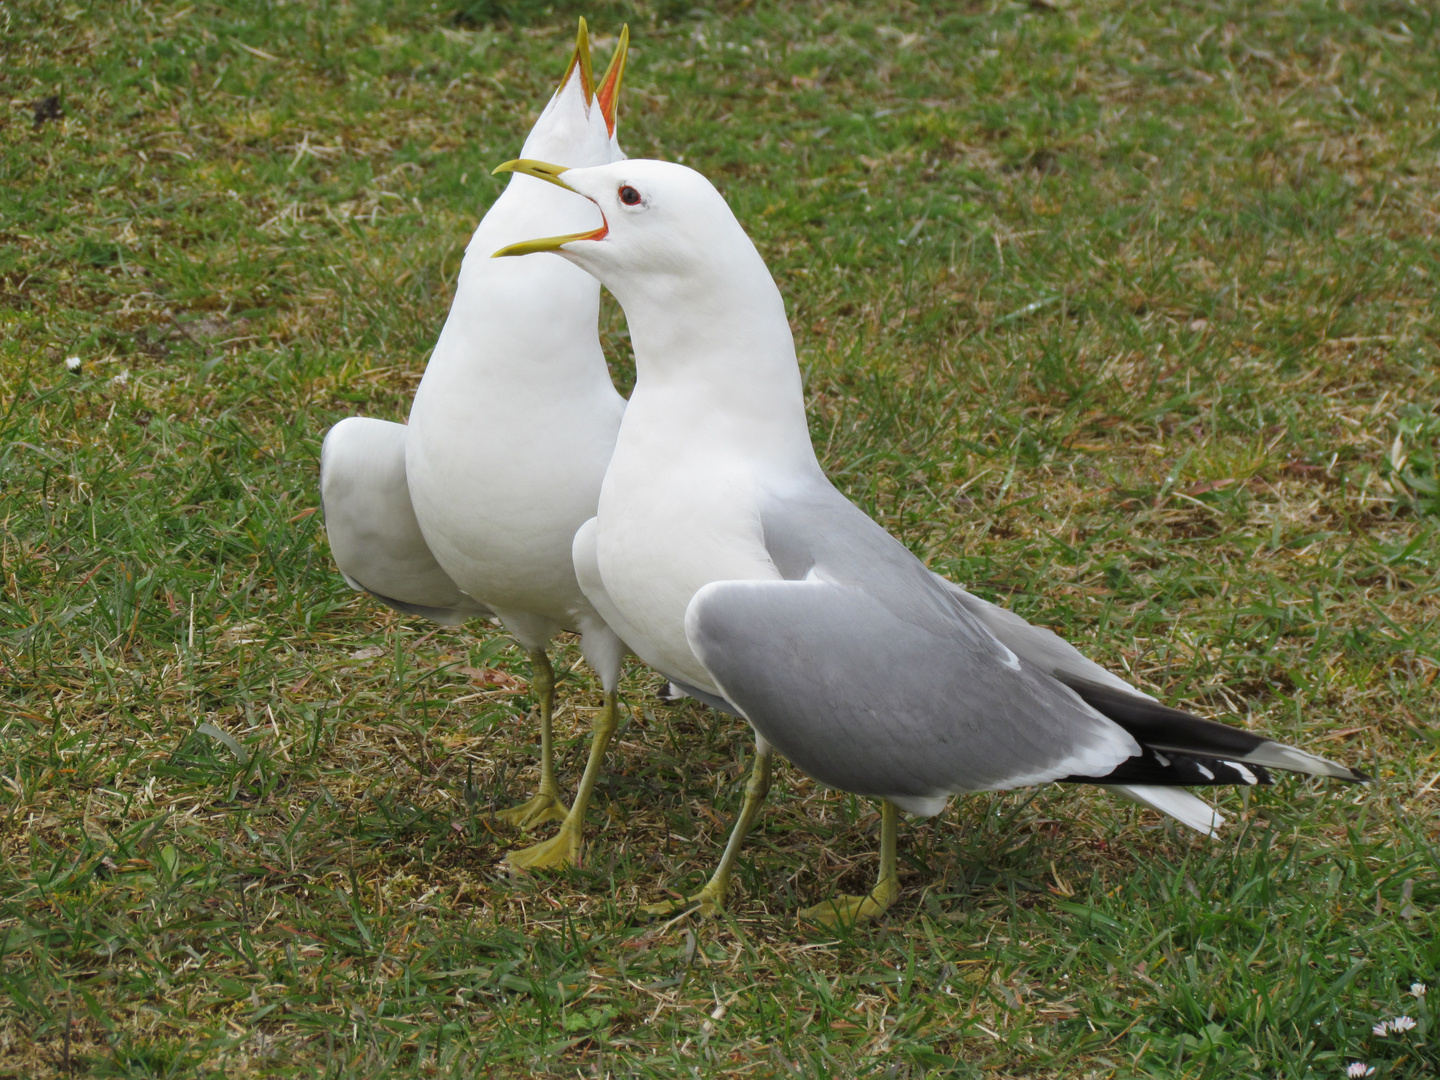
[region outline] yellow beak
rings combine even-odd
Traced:
[[[594,89],[592,62],[586,20],[580,16],[575,47],[571,61],[560,83],[562,90],[578,66],[584,99],[588,107],[594,95]]]
[[[622,29],[616,50],[596,92],[595,98],[601,109],[609,134],[614,135],[617,121],[619,94],[628,52],[628,25],[624,25]]]
[[[608,225],[602,216],[602,225],[597,229],[586,232],[549,237],[515,243],[502,248],[493,253],[492,257],[516,256],[539,252],[556,251],[569,242],[581,240],[602,240],[608,233]],[[575,191],[560,178],[567,168],[531,159],[517,159],[502,164],[493,170],[492,175],[497,175],[503,172],[513,172],[531,176],[556,185],[569,191]]]
[[[516,159],[503,163],[492,170],[492,175],[513,172],[532,176],[569,190],[573,190],[559,178],[568,168],[533,159]]]

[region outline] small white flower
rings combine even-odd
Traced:
[[[1374,1067],[1370,1067],[1362,1062],[1354,1062],[1349,1065],[1347,1069],[1346,1075],[1353,1080],[1373,1075],[1375,1071]]]
[[[1387,1020],[1383,1020],[1373,1025],[1372,1030],[1373,1034],[1383,1037],[1387,1035],[1391,1029],[1391,1023]]]
[[[1411,985],[1410,990],[1411,995],[1417,998],[1424,998],[1427,992],[1427,987],[1425,983],[1416,982]]]
[[[1402,1015],[1389,1022],[1392,1031],[1401,1032],[1412,1030],[1416,1027],[1416,1021],[1408,1015]]]
[[[81,357],[72,355],[65,359],[65,366],[68,371],[74,372],[79,370],[82,364]]]

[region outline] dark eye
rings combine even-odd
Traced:
[[[641,203],[641,194],[633,186],[623,185],[618,190],[618,194],[622,203],[628,206],[633,206]]]

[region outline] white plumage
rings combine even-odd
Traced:
[[[496,254],[554,251],[599,277],[625,308],[638,374],[601,492],[597,516],[575,535],[574,558],[584,591],[639,656],[687,691],[743,715],[756,731],[759,753],[744,807],[716,875],[694,900],[705,907],[722,901],[732,859],[766,792],[771,746],[824,784],[884,800],[880,879],[869,897],[840,897],[805,913],[815,919],[850,921],[882,912],[898,894],[895,854],[896,807],[933,815],[951,795],[1058,781],[1105,785],[1210,834],[1220,820],[1206,803],[1172,784],[1268,782],[1264,764],[1359,781],[1361,774],[1242,731],[1169,709],[1084,658],[1074,647],[936,576],[828,482],[810,444],[798,365],[782,299],[764,263],[720,196],[699,173],[667,162],[629,161],[580,170],[520,160],[505,166],[584,194],[600,208],[606,227],[589,236],[526,241]]]
[[[578,860],[583,812],[615,721],[617,683],[624,646],[586,599],[576,579],[569,549],[576,529],[594,513],[602,480],[625,404],[613,387],[597,336],[599,288],[594,278],[560,260],[496,263],[488,257],[497,246],[522,239],[541,226],[595,229],[601,218],[590,202],[528,176],[516,176],[482,219],[466,250],[452,307],[419,386],[406,426],[359,418],[346,419],[329,431],[322,454],[322,498],[333,555],[349,582],[400,609],[450,623],[474,615],[496,616],[532,657],[542,736],[541,784],[536,797],[500,816],[524,827],[563,818],[556,838],[508,856],[518,866],[564,866]],[[580,166],[623,159],[615,136],[616,105],[629,33],[623,31],[615,57],[598,90],[592,84],[587,32],[582,18],[574,55],[564,78],[524,143],[525,151]],[[554,680],[545,650],[562,629],[580,633],[582,651],[602,680],[606,703],[596,723],[589,763],[574,805],[567,814],[554,779],[549,739]]]

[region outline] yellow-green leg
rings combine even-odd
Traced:
[[[572,806],[565,816],[555,837],[526,848],[511,851],[505,859],[511,866],[526,868],[561,868],[579,865],[582,852],[584,816],[603,765],[604,756],[618,725],[618,700],[616,691],[607,691],[603,707],[593,723],[591,745],[588,760]]]
[[[759,749],[745,788],[745,796],[739,816],[732,830],[720,862],[709,881],[698,893],[683,900],[674,900],[643,906],[641,912],[653,916],[672,914],[680,910],[694,908],[702,915],[708,916],[723,908],[730,881],[733,865],[743,841],[750,830],[769,791],[771,780],[772,750],[767,745]]]
[[[526,649],[533,668],[531,684],[537,699],[541,733],[541,778],[537,794],[525,802],[497,813],[496,817],[507,824],[526,829],[551,821],[563,820],[568,812],[560,796],[553,769],[552,725],[555,685],[553,669],[543,649]]]
[[[897,868],[897,839],[899,810],[892,802],[881,801],[881,816],[880,867],[876,885],[868,897],[841,895],[801,911],[798,916],[803,920],[831,927],[838,925],[853,925],[864,919],[877,917],[892,905],[899,895],[899,886]]]

